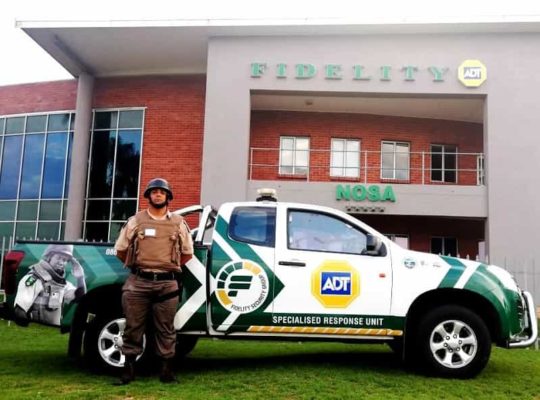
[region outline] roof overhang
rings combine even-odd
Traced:
[[[180,74],[205,74],[206,70],[208,41],[211,37],[226,36],[296,36],[418,34],[435,33],[442,34],[475,33],[540,32],[540,17],[534,16],[509,18],[495,17],[477,18],[473,21],[466,21],[449,18],[433,21],[418,19],[381,19],[374,21],[330,18],[326,19],[297,19],[275,20],[265,19],[259,20],[233,19],[133,21],[18,21],[17,25],[74,76],[86,73],[99,77],[135,75]]]

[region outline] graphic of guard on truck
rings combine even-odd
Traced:
[[[267,191],[258,201],[225,203],[217,211],[210,206],[192,206],[176,212],[182,215],[199,214],[199,225],[192,231],[196,254],[185,266],[183,272],[184,291],[174,322],[178,335],[177,355],[184,355],[193,349],[199,337],[283,339],[385,343],[402,356],[406,363],[418,365],[427,373],[448,377],[470,378],[482,371],[489,359],[492,344],[507,348],[528,347],[536,341],[538,329],[532,295],[520,289],[511,274],[501,268],[479,262],[407,250],[352,216],[334,209],[313,205],[279,202]],[[125,359],[120,350],[124,323],[120,301],[122,284],[130,273],[115,256],[112,244],[75,243],[56,243],[63,246],[73,246],[73,255],[84,267],[86,292],[75,301],[63,303],[60,325],[61,331],[70,333],[68,353],[73,356],[81,356],[94,365],[105,367],[121,367]],[[5,256],[3,284],[8,299],[2,310],[4,317],[15,318],[14,305],[18,287],[24,287],[29,268],[36,264],[51,242],[21,241]]]

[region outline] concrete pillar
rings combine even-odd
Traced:
[[[86,190],[88,160],[89,158],[90,134],[92,119],[92,108],[94,76],[84,73],[78,77],[78,83],[76,105],[76,113],[70,171],[69,191],[67,201],[66,221],[64,239],[70,241],[82,239],[82,222],[84,215],[84,205]]]

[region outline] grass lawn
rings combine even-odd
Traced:
[[[155,374],[146,374],[127,386],[112,386],[116,378],[106,374],[96,375],[66,356],[68,335],[61,335],[56,329],[33,325],[24,329],[0,319],[0,399],[250,399],[463,399],[540,399],[540,351],[493,349],[491,360],[483,373],[473,380],[449,380],[425,377],[406,370],[389,349],[382,345],[361,345],[334,343],[316,343],[201,340],[191,355],[178,366],[177,374],[181,381],[178,385],[162,385]]]

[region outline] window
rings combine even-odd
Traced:
[[[62,238],[65,215],[65,206],[68,187],[71,149],[73,137],[74,112],[60,112],[0,117],[0,236],[34,239],[36,238],[58,240]]]
[[[309,168],[309,138],[303,137],[284,137],[286,136],[280,138],[280,149],[279,172],[280,175],[307,175]]]
[[[275,242],[275,227],[276,213],[275,208],[249,207],[236,207],[232,213],[229,228],[229,235],[233,240],[269,247],[273,247]]]
[[[431,253],[435,254],[448,255],[453,256],[453,257],[457,256],[457,239],[449,237],[431,237]]]
[[[439,182],[456,182],[457,172],[457,147],[454,145],[431,145],[431,180]]]
[[[395,243],[404,248],[404,249],[408,249],[409,247],[409,238],[407,235],[393,234],[385,234],[386,238],[387,237]]]
[[[383,140],[381,148],[381,178],[386,179],[405,180],[409,180],[409,161],[410,157],[409,150],[409,143],[384,141]]]
[[[340,176],[341,177],[359,177],[360,147],[360,140],[339,139],[333,138],[331,141],[331,160],[330,175],[334,177]]]
[[[84,238],[88,240],[103,241],[112,241],[116,239],[125,220],[135,213],[137,209],[144,114],[143,109],[95,111],[93,122],[85,213],[84,230]]]
[[[323,251],[327,252],[361,254],[366,248],[366,234],[348,223],[329,215],[308,211],[289,211],[288,218],[288,248],[294,250]]]

